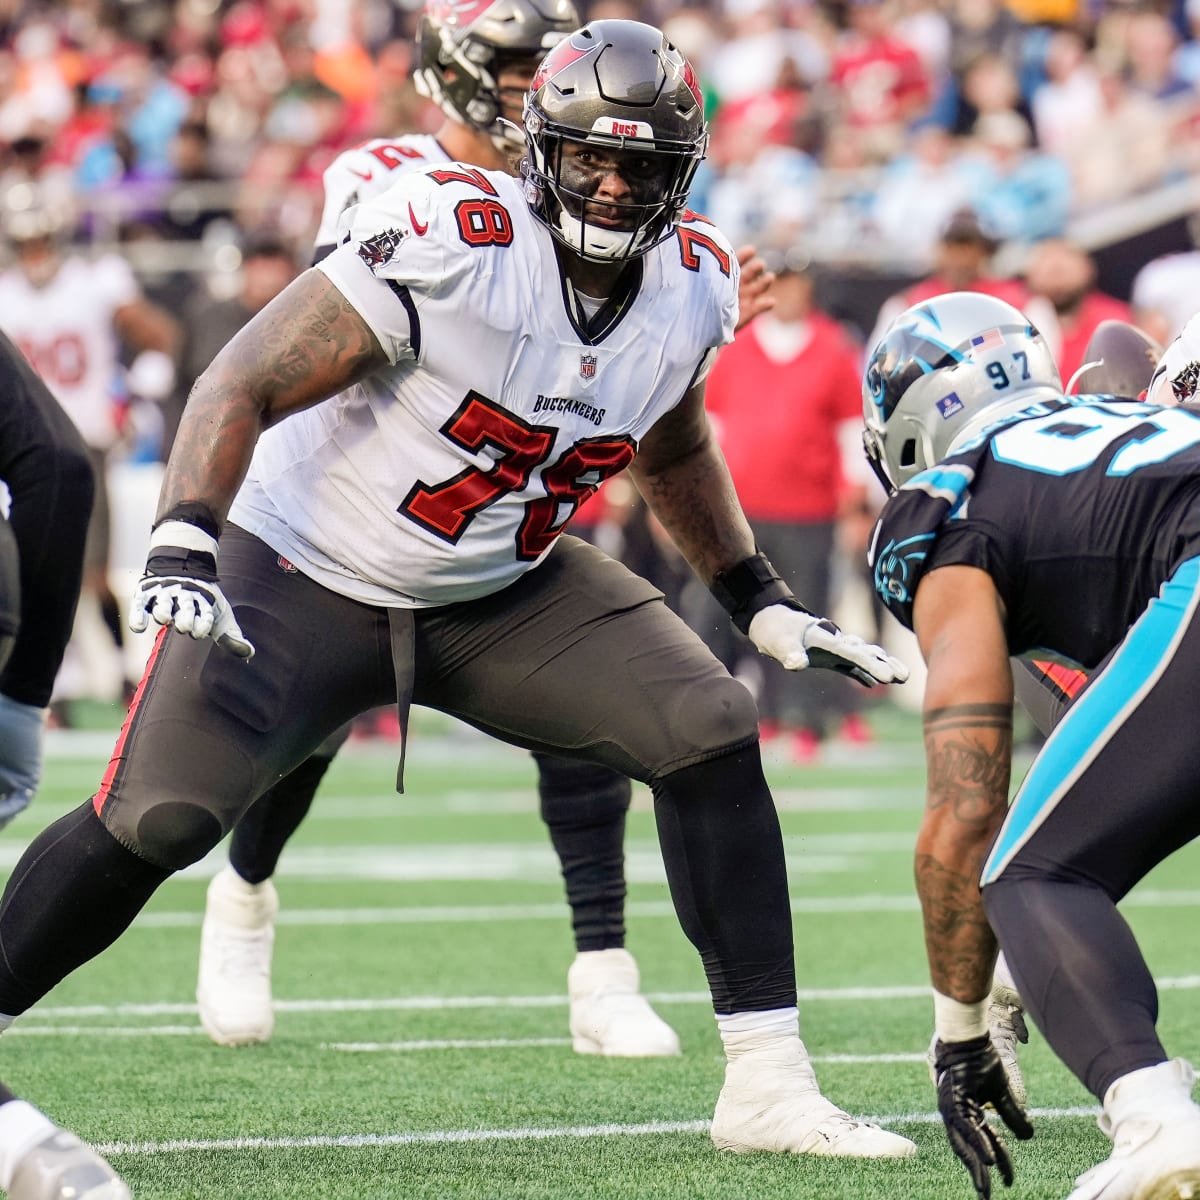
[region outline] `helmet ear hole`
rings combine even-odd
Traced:
[[[916,465],[916,455],[917,443],[915,438],[909,438],[904,441],[901,448],[900,461],[899,465],[903,468],[910,468]]]

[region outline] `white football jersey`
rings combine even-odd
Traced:
[[[341,240],[340,222],[346,211],[355,205],[374,198],[390,188],[404,172],[450,161],[450,157],[435,137],[430,135],[406,135],[391,139],[377,138],[342,152],[326,169],[323,176],[324,204],[315,243],[317,249],[337,245]]]
[[[644,434],[682,398],[717,346],[731,340],[736,317],[738,265],[729,244],[711,224],[690,214],[674,236],[638,259],[640,279],[619,309],[593,337],[583,331],[558,265],[553,238],[527,206],[520,180],[454,163],[408,174],[382,196],[352,210],[349,239],[319,265],[373,330],[392,365],[322,404],[291,416],[263,433],[230,517],[320,583],[357,600],[386,606],[419,607],[474,599],[508,585],[543,558],[574,512],[604,478],[627,466]]]
[[[118,346],[113,327],[114,312],[139,298],[141,291],[127,262],[112,254],[95,260],[67,257],[52,280],[42,287],[34,287],[17,267],[0,274],[0,328],[15,342],[71,418],[89,446],[104,450],[111,447],[117,436],[114,390],[119,376]]]

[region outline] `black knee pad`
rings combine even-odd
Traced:
[[[670,728],[685,736],[696,749],[684,760],[696,761],[739,748],[757,739],[759,715],[753,697],[745,686],[730,676],[721,676],[704,682],[703,686],[683,687],[678,690],[676,700],[667,716]]]
[[[142,813],[130,841],[118,830],[112,831],[143,859],[166,870],[177,871],[202,859],[222,838],[224,831],[214,814],[195,803],[175,800],[152,804]]]
[[[629,778],[612,769],[588,762],[541,754],[534,754],[539,774],[538,787],[542,819],[550,826],[562,825],[567,826],[589,825],[620,818],[630,807],[632,790]]]

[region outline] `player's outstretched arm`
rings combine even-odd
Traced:
[[[904,681],[909,673],[903,663],[853,635],[845,634],[832,622],[805,609],[763,555],[756,553],[753,536],[740,505],[725,460],[711,433],[703,402],[703,384],[693,386],[680,405],[660,419],[643,440],[630,471],[643,497],[702,581],[712,590],[738,628],[750,638],[761,652],[780,661],[789,670],[816,667],[839,671],[865,685]]]
[[[238,657],[251,658],[255,648],[244,636],[220,587],[217,565],[218,537],[233,499],[242,482],[260,432],[277,420],[336,394],[387,363],[385,353],[369,327],[322,272],[310,269],[280,294],[228,343],[193,387],[164,477],[145,573],[135,589],[128,623],[138,633],[148,627],[150,619],[197,639],[210,638]]]
[[[914,627],[929,669],[924,704],[924,732],[927,766],[927,801],[915,857],[915,875],[922,908],[937,1027],[935,1071],[940,1111],[951,1146],[970,1175],[979,1200],[990,1198],[993,1166],[1007,1186],[1013,1182],[1012,1164],[1004,1143],[983,1117],[983,1106],[992,1104],[1018,1138],[1032,1137],[1032,1128],[1012,1094],[1010,1084],[987,1032],[987,1007],[997,947],[982,904],[979,882],[985,858],[1007,811],[1011,768],[1013,687],[1000,599],[988,574],[971,566],[947,566],[930,571],[920,582],[914,606]]]

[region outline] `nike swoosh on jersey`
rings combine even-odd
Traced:
[[[414,233],[418,236],[424,236],[428,230],[429,226],[427,222],[423,224],[419,222],[415,215],[411,202],[409,202],[408,207],[411,225]]]
[[[351,167],[349,169],[351,173],[367,182],[371,181],[373,178],[373,171],[364,171]]]

